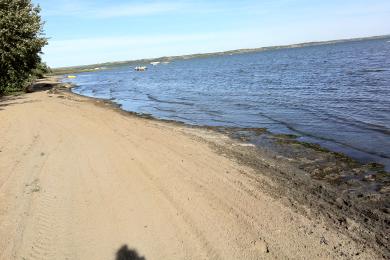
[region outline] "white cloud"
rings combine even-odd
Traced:
[[[237,6],[232,7],[221,1],[212,2],[192,0],[176,1],[171,0],[165,1],[148,0],[148,1],[133,2],[124,4],[117,4],[108,2],[104,4],[95,1],[57,0],[54,4],[48,0],[36,0],[42,5],[44,16],[66,16],[94,18],[105,18],[122,17],[143,16],[147,16],[159,14],[176,13],[196,13],[200,14],[221,13],[227,13],[246,12],[251,13],[256,12],[256,14],[266,12],[266,7],[258,4],[253,5],[252,1],[245,1]]]
[[[143,36],[119,37],[111,37],[89,38],[80,39],[62,40],[55,41],[57,40],[50,41],[49,47],[51,50],[60,51],[67,50],[71,48],[80,49],[101,49],[121,47],[125,47],[140,46],[171,43],[178,43],[195,40],[208,40],[216,37],[216,34],[209,34],[191,34],[165,35]]]
[[[42,8],[42,12],[43,16],[51,17],[56,16],[76,16],[81,14],[92,7],[91,3],[88,3],[84,1],[68,0],[67,1],[61,0],[56,1],[55,3],[51,1],[47,0],[43,1],[44,0],[39,0],[35,1],[38,2]]]
[[[86,14],[94,17],[103,18],[119,17],[132,16],[143,16],[171,12],[180,10],[183,6],[182,4],[172,3],[148,3],[144,4],[130,4],[124,5],[114,6],[107,8],[96,9],[89,12]]]
[[[220,35],[218,34],[207,33],[203,34],[181,34],[145,36],[115,37],[90,38],[66,40],[50,40],[49,45],[44,48],[44,58],[50,66],[67,66],[96,63],[111,61],[117,61],[133,59],[148,58],[165,55],[174,55],[180,48],[185,52],[195,51],[194,44],[199,48],[206,42],[215,42]]]
[[[186,4],[182,3],[164,2],[128,3],[130,4],[112,5],[100,5],[90,2],[81,2],[67,1],[65,2],[61,1],[55,6],[47,6],[43,11],[44,16],[72,16],[76,17],[99,18],[127,17],[134,16],[145,16],[175,12],[179,11],[186,8]]]

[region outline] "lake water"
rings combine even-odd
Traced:
[[[175,61],[169,64],[150,66],[146,72],[136,72],[130,65],[118,67],[110,70],[78,74],[76,79],[72,80],[77,86],[73,91],[79,94],[99,98],[109,99],[121,105],[124,110],[148,114],[161,119],[175,120],[195,125],[247,127],[267,128],[272,132],[298,135],[300,140],[317,143],[329,149],[344,153],[363,162],[379,162],[390,168],[390,39],[380,39],[300,48],[284,49],[262,52]]]

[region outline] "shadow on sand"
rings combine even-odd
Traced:
[[[0,110],[2,110],[6,107],[12,105],[19,104],[32,103],[37,101],[20,101],[26,98],[24,97],[23,96],[24,92],[18,92],[8,96],[0,96]],[[44,91],[50,90],[61,83],[57,82],[36,82],[27,87],[25,90],[26,93],[30,93]]]
[[[25,98],[20,95],[16,95],[14,96],[10,96],[0,97],[0,110],[2,110],[7,107],[10,106],[17,104],[19,104],[32,103],[36,101],[23,101]]]
[[[127,245],[124,245],[117,251],[115,260],[146,260],[146,258],[142,256],[140,256],[136,250],[130,249],[129,249]]]

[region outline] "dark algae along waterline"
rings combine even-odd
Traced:
[[[386,169],[390,168],[390,39],[374,39],[305,47],[301,48],[291,48],[250,53],[180,60],[174,61],[168,64],[148,65],[147,72],[138,72],[128,65],[95,72],[78,74],[72,82],[78,86],[73,89],[75,93],[96,98],[109,99],[118,104],[125,110],[143,114],[148,114],[156,118],[178,121],[193,125],[244,128],[265,128],[272,133],[297,136],[297,140],[319,145],[332,151],[343,153],[363,163],[374,162],[385,165]]]

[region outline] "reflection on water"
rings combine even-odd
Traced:
[[[265,127],[276,133],[286,133],[299,135],[301,140],[317,143],[336,151],[340,151],[364,162],[375,161],[390,166],[390,44],[385,40],[368,40],[355,42],[236,55],[177,61],[152,67],[146,72],[136,72],[129,66],[123,66],[112,70],[81,74],[73,82],[79,86],[72,91],[80,94],[100,98],[110,99],[122,106],[124,110],[150,114],[158,118],[174,120],[197,125],[248,127]]]

